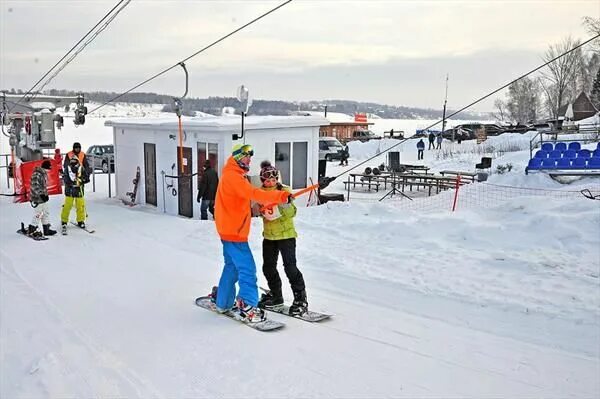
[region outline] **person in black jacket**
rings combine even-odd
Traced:
[[[201,205],[201,220],[208,220],[208,216],[207,209],[212,214],[214,220],[214,208],[217,189],[219,179],[216,171],[211,166],[210,160],[205,160],[203,167],[203,173],[200,182],[198,192],[197,200]]]
[[[76,208],[76,215],[77,225],[82,228],[85,228],[86,212],[84,194],[84,185],[90,181],[89,177],[91,170],[87,160],[87,156],[81,150],[81,144],[76,141],[73,145],[73,150],[66,154],[63,166],[63,176],[65,196],[65,202],[61,214],[61,232],[66,235],[66,230],[69,219],[70,212],[74,203]]]

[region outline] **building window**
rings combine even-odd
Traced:
[[[308,147],[308,142],[293,142],[293,151],[292,186],[294,189],[298,189],[305,188],[307,185]]]
[[[292,187],[292,189],[299,189],[307,187],[308,167],[308,142],[284,142],[282,143],[275,143],[275,165],[280,172],[282,183]]]

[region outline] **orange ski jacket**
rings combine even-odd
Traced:
[[[215,206],[215,222],[218,233],[222,240],[234,242],[247,242],[250,229],[251,213],[251,200],[262,204],[281,203],[287,202],[290,193],[283,191],[266,191],[253,186],[245,177],[246,172],[242,169],[232,157],[229,157],[222,171],[222,175],[218,185]]]

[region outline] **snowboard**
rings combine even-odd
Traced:
[[[132,192],[127,192],[126,195],[129,196],[130,200],[128,201],[124,199],[122,199],[123,203],[126,205],[130,206],[134,206],[136,201],[138,185],[140,180],[140,168],[138,165],[136,172],[135,178],[133,179],[133,183],[134,187]]]
[[[209,296],[204,296],[196,299],[195,301],[196,305],[200,307],[214,312],[220,314],[237,321],[249,327],[259,331],[270,331],[277,330],[282,328],[286,325],[280,322],[268,319],[264,321],[256,323],[250,323],[243,321],[240,317],[235,311],[229,310],[224,313],[217,312],[216,306]]]
[[[43,235],[39,236],[32,236],[28,234],[27,233],[25,228],[24,223],[21,223],[21,229],[17,230],[16,232],[27,237],[32,239],[36,241],[41,241],[48,240],[49,238]]]
[[[289,306],[284,304],[280,307],[273,309],[268,309],[264,308],[264,310],[285,315],[291,317],[309,322],[319,322],[330,318],[333,315],[313,311],[309,310],[305,314],[301,315],[291,315],[289,312]],[[261,287],[260,289],[266,293],[269,293],[270,291]]]
[[[91,234],[95,233],[95,230],[92,229],[88,229],[87,226],[83,228],[78,225],[77,223],[71,222],[69,222],[73,225],[79,228],[80,229],[85,231]]]

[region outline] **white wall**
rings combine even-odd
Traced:
[[[163,211],[163,181],[161,171],[164,171],[167,175],[178,174],[177,165],[174,171],[170,166],[177,163],[177,149],[179,142],[177,130],[156,130],[150,127],[114,127],[113,131],[115,148],[116,192],[119,198],[127,199],[126,192],[132,191],[136,168],[140,166],[140,179],[136,201],[139,204],[145,204],[144,143],[155,143],[156,149],[157,209]],[[295,127],[284,129],[264,129],[247,131],[245,142],[253,146],[255,153],[250,172],[250,176],[258,176],[261,162],[266,159],[275,165],[275,142],[308,142],[307,176],[317,183],[318,167],[318,127]],[[221,176],[221,170],[230,155],[233,145],[244,140],[232,141],[232,134],[239,130],[226,131],[194,130],[184,128],[185,132],[184,147],[192,147],[192,173],[198,173],[197,158],[197,142],[217,143],[219,147],[219,162],[218,171]],[[168,214],[178,215],[178,197],[171,194],[171,189],[165,191],[164,208]],[[192,180],[193,190],[194,218],[198,218],[200,213],[199,205],[196,201],[197,188],[197,180],[195,176]],[[304,206],[308,198],[308,194],[297,199],[298,206]],[[167,183],[174,183],[174,188],[178,188],[177,179],[166,178]],[[174,134],[175,139],[168,138]]]

